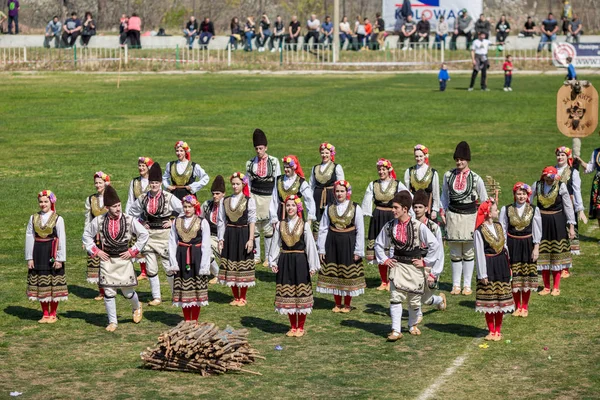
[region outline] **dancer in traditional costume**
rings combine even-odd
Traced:
[[[173,305],[182,308],[185,321],[197,323],[201,308],[208,305],[208,276],[210,272],[211,245],[209,224],[205,218],[201,217],[201,206],[194,195],[187,195],[182,199],[183,213],[175,221],[171,229],[169,241],[169,253],[171,270],[175,270],[173,290]]]
[[[317,292],[334,295],[335,305],[332,311],[346,313],[351,311],[351,298],[363,294],[366,286],[362,261],[364,254],[364,226],[362,210],[358,204],[351,201],[352,188],[346,180],[334,182],[334,187],[336,200],[334,204],[326,206],[321,219],[318,236],[318,250],[322,266],[318,277]]]
[[[162,299],[158,274],[160,260],[165,270],[168,282],[172,293],[173,287],[174,274],[170,265],[168,248],[170,231],[174,218],[183,213],[181,201],[173,194],[162,190],[162,171],[159,163],[155,162],[149,170],[149,191],[141,195],[133,204],[129,211],[130,215],[140,220],[149,231],[149,240],[142,252],[147,264],[147,274],[150,284],[152,299],[147,305],[156,306],[161,304]]]
[[[415,192],[412,205],[415,215],[415,219],[425,225],[433,234],[437,240],[438,246],[437,260],[431,267],[427,266],[424,268],[426,279],[424,289],[424,293],[421,298],[421,303],[425,305],[434,306],[439,310],[445,310],[447,306],[446,296],[443,292],[438,295],[433,294],[438,287],[439,278],[443,270],[445,257],[441,229],[437,223],[426,216],[429,214],[430,195],[424,189],[420,189]],[[425,242],[421,242],[421,253],[422,257],[426,258],[429,250]],[[418,315],[419,319],[419,324],[422,317],[422,309],[419,307]]]
[[[270,209],[270,221],[273,226],[286,218],[286,213],[284,204],[284,200],[288,197],[294,195],[302,199],[306,207],[308,215],[308,222],[310,223],[316,219],[316,209],[312,191],[309,185],[305,180],[303,171],[298,159],[294,154],[283,157],[284,175],[277,177],[274,189],[271,196]]]
[[[429,201],[427,206],[428,210],[428,217],[435,221],[441,208],[440,203],[440,185],[438,172],[429,166],[429,149],[421,144],[417,144],[414,148],[414,154],[416,165],[412,166],[405,171],[404,178],[404,183],[413,195],[419,190],[423,189],[429,197]]]
[[[408,190],[404,184],[397,180],[396,174],[391,162],[386,159],[380,158],[376,165],[377,171],[379,176],[378,180],[370,182],[366,190],[361,207],[363,215],[370,217],[369,228],[367,238],[367,242],[366,259],[369,264],[376,264],[374,248],[376,239],[384,225],[394,218],[392,210],[392,200],[397,192],[404,190]],[[389,290],[389,286],[387,274],[388,268],[380,263],[378,267],[381,280],[381,283],[377,290]],[[373,211],[373,203],[375,203],[375,210]]]
[[[110,177],[102,171],[99,171],[94,174],[94,185],[97,192],[86,198],[85,206],[86,212],[84,222],[84,231],[94,218],[95,218],[106,213],[107,209],[104,205],[103,195],[106,187],[110,184]],[[94,256],[88,255],[87,262],[87,282],[98,285],[99,278],[100,259]],[[99,294],[93,299],[99,301],[104,299],[104,294],[102,289],[99,285]],[[98,242],[99,237],[95,238]]]
[[[334,183],[345,179],[343,169],[341,165],[335,163],[335,159],[336,151],[334,146],[329,143],[322,143],[319,148],[322,162],[311,169],[311,175],[309,181],[309,185],[313,193],[314,202],[316,207],[315,213],[316,219],[313,225],[313,232],[317,233],[319,230],[319,226],[325,207],[332,204],[335,204]]]
[[[195,194],[208,184],[209,180],[209,176],[199,164],[191,161],[191,150],[188,144],[183,141],[178,141],[174,147],[177,160],[173,161],[167,163],[162,178],[162,183],[165,188],[180,200],[186,195],[191,194]]]
[[[130,301],[134,323],[138,323],[142,320],[143,312],[136,292],[137,280],[132,260],[137,256],[147,243],[149,236],[148,232],[137,219],[128,215],[122,214],[120,198],[112,186],[108,186],[104,193],[104,203],[108,210],[106,214],[96,217],[85,228],[82,239],[85,248],[88,253],[101,259],[100,264],[99,284],[104,290],[104,301],[109,323],[105,330],[112,332],[116,330],[118,324],[115,298],[119,288],[123,296]],[[129,248],[129,244],[133,234],[137,237],[135,244]],[[99,235],[101,244],[97,245],[95,239]]]
[[[66,250],[66,241],[64,219],[55,212],[56,195],[47,189],[38,193],[38,202],[40,211],[30,217],[26,228],[25,257],[28,266],[27,293],[29,300],[39,301],[43,312],[43,316],[38,323],[57,323],[57,309],[59,301],[67,300],[68,292],[65,274]]]
[[[447,235],[447,241],[449,245],[452,269],[453,288],[450,294],[457,295],[461,293],[461,274],[463,277],[463,295],[472,295],[471,287],[474,264],[473,233],[477,214],[477,202],[488,200],[484,182],[481,177],[469,169],[469,163],[471,156],[469,144],[463,141],[457,145],[454,155],[456,163],[456,168],[444,173],[441,203],[445,219]]]
[[[600,228],[600,148],[596,148],[592,153],[589,162],[585,162],[579,157],[576,158],[583,167],[586,174],[595,173],[592,184],[590,196],[589,215],[590,219],[597,219]]]
[[[505,234],[512,273],[512,291],[516,309],[512,316],[528,317],[528,303],[532,292],[537,291],[538,283],[537,260],[539,256],[539,245],[542,234],[542,221],[539,208],[529,204],[532,188],[523,182],[518,182],[513,186],[514,203],[501,208],[499,220]]]
[[[130,183],[125,213],[129,215],[130,209],[138,198],[149,190],[149,180],[148,182],[149,169],[154,162],[150,157],[138,157],[138,166],[139,176],[134,178]],[[146,260],[142,257],[140,257],[135,260],[140,264],[141,273],[137,276],[138,280],[143,280],[147,279],[146,264]],[[135,241],[135,237],[131,239]]]
[[[264,266],[268,268],[268,256],[273,234],[273,227],[270,221],[270,203],[276,180],[281,174],[281,170],[278,158],[267,155],[268,143],[265,133],[260,129],[255,129],[253,136],[253,144],[257,155],[246,163],[246,174],[251,195],[256,205],[256,223],[254,235],[254,260],[255,264],[259,264],[261,260],[260,234],[264,235]]]
[[[215,277],[209,281],[209,284],[214,284],[218,283],[219,266],[221,257],[220,253],[218,235],[218,218],[221,202],[225,195],[225,183],[224,179],[221,175],[217,175],[214,180],[211,187],[212,200],[206,200],[202,205],[202,215],[208,223],[210,228],[211,246],[211,260],[210,273]]]
[[[275,311],[281,314],[288,314],[291,327],[286,336],[302,337],[305,333],[304,326],[307,315],[311,313],[313,306],[313,297],[311,277],[320,269],[320,263],[317,249],[311,229],[310,223],[304,221],[302,199],[295,195],[289,195],[285,201],[286,218],[277,223],[269,260],[272,270],[276,274]]]
[[[474,233],[474,238],[477,267],[476,312],[484,312],[489,333],[484,339],[488,341],[498,341],[502,340],[501,327],[504,314],[513,312],[515,308],[511,285],[511,272],[509,264],[509,258],[505,240],[505,233],[500,223],[494,221],[498,216],[498,209],[493,199],[488,199],[480,205],[477,214],[476,229]]]
[[[409,321],[408,319],[409,331],[412,335],[420,335],[421,332],[418,327],[422,296],[424,295],[426,278],[424,267],[433,267],[437,261],[440,251],[438,241],[426,225],[409,215],[413,200],[409,191],[401,191],[394,196],[392,204],[394,219],[386,224],[377,237],[375,245],[375,251],[378,263],[382,264],[389,268],[390,290],[391,299],[390,311],[392,322],[392,330],[386,339],[390,341],[396,341],[402,338],[401,327],[401,322],[403,303],[408,302]],[[422,258],[422,251],[424,247],[428,248],[426,256]]]
[[[542,223],[542,233],[537,264],[538,271],[541,271],[544,285],[544,289],[537,294],[544,296],[550,294],[554,296],[560,295],[560,281],[562,269],[570,268],[572,261],[569,239],[573,238],[575,234],[574,228],[575,220],[572,202],[566,185],[560,181],[560,175],[555,167],[546,167],[543,171],[540,180],[535,182],[532,188],[531,200],[537,199],[537,205],[540,210]],[[552,274],[554,283],[552,291],[550,287],[550,274]]]
[[[219,282],[230,287],[234,298],[229,304],[233,306],[247,306],[247,288],[255,285],[255,268],[253,252],[254,244],[254,232],[256,221],[256,205],[254,199],[250,197],[247,178],[240,172],[235,172],[230,178],[233,194],[223,199],[219,208],[218,232],[219,246],[221,250],[221,262],[219,272]]]
[[[557,163],[555,167],[557,169],[561,182],[566,185],[568,191],[571,199],[575,217],[575,226],[574,224],[575,237],[570,240],[570,247],[572,255],[580,255],[580,246],[578,230],[578,216],[585,221],[587,221],[584,213],[584,209],[581,191],[581,178],[578,170],[573,167],[572,149],[564,146],[556,148],[555,152]],[[561,273],[561,278],[570,278],[570,272],[567,267]]]

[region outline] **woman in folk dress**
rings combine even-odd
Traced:
[[[105,189],[110,183],[110,176],[101,171],[99,171],[94,174],[94,185],[97,192],[86,198],[85,206],[86,210],[84,225],[84,231],[88,226],[94,218],[104,214],[108,211],[104,205],[104,193]],[[87,261],[87,282],[94,284],[99,284],[100,258],[88,254]],[[99,286],[99,293],[93,300],[100,301],[104,299],[104,290]],[[96,239],[96,244],[99,245],[99,235]]]

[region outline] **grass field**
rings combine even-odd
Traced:
[[[448,260],[441,282],[450,302],[446,313],[426,308],[421,337],[406,336],[394,345],[384,341],[389,330],[388,295],[374,290],[378,284],[376,268],[366,268],[368,290],[352,303],[358,308],[350,314],[332,314],[333,298],[316,294],[314,311],[307,321],[307,336],[301,339],[284,337],[288,319],[273,312],[274,274],[263,268],[257,269],[257,286],[248,292],[249,306],[242,309],[228,306],[230,291],[223,287],[210,287],[210,306],[202,310],[200,320],[250,329],[250,341],[267,359],[248,367],[264,376],[238,375],[204,378],[192,374],[157,372],[141,368],[140,351],[154,344],[159,334],[181,320],[180,310],[170,306],[167,283],[161,271],[164,305],[145,309],[144,320],[137,326],[131,322],[129,304],[118,297],[119,329],[112,334],[105,332],[106,318],[103,303],[92,300],[97,290],[85,281],[85,254],[81,246],[85,197],[94,192],[92,176],[97,169],[109,173],[123,200],[129,180],[137,175],[137,156],[149,155],[163,165],[174,158],[173,143],[184,138],[191,146],[192,156],[212,177],[242,169],[253,153],[251,134],[259,126],[269,135],[269,153],[279,157],[292,152],[299,157],[305,171],[319,161],[318,144],[327,140],[337,146],[337,157],[354,189],[354,200],[360,202],[368,182],[376,178],[375,163],[380,156],[391,159],[400,177],[412,163],[412,146],[421,142],[431,149],[431,166],[443,172],[453,166],[452,153],[460,139],[471,143],[473,171],[492,176],[502,184],[501,203],[512,201],[511,186],[518,180],[534,182],[544,166],[554,164],[554,147],[571,143],[556,130],[555,96],[563,77],[514,77],[514,93],[501,92],[503,77],[490,76],[491,93],[467,92],[468,76],[455,76],[445,93],[438,92],[434,75],[316,76],[244,76],[206,75],[176,76],[126,75],[117,91],[115,75],[57,74],[37,75],[3,74],[0,128],[0,361],[0,398],[8,397],[9,390],[23,392],[23,399],[76,398],[105,399],[144,398],[416,398],[426,393],[432,398],[471,399],[586,399],[597,398],[600,379],[597,260],[599,235],[594,221],[581,228],[583,255],[576,258],[573,277],[564,281],[559,298],[532,296],[529,319],[506,317],[502,332],[512,343],[498,342],[485,349],[478,348],[485,331],[484,317],[474,311],[474,296],[450,297],[450,269]],[[37,210],[36,192],[51,188],[58,197],[57,210],[65,219],[68,241],[67,277],[70,291],[69,301],[59,306],[59,323],[39,326],[40,306],[25,297],[26,265],[23,259],[24,233],[28,216]],[[585,160],[597,145],[597,136],[582,140]],[[142,301],[151,299],[147,280],[137,288]],[[586,204],[592,179],[583,178],[583,194]],[[199,196],[205,200],[210,193],[204,188]]]

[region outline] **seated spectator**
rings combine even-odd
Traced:
[[[401,38],[400,45],[403,45],[402,50],[406,50],[408,49],[412,50],[414,47],[414,43],[417,39],[416,31],[417,31],[416,25],[413,20],[412,15],[408,15],[402,27],[401,34],[402,32]],[[410,40],[408,46],[405,45],[405,41],[406,39]]]
[[[321,31],[321,36],[319,42],[325,45],[331,45],[333,42],[333,24],[331,21],[330,15],[325,17],[325,22],[322,23],[320,33]]]
[[[183,31],[184,35],[186,38],[188,42],[188,48],[191,50],[193,47],[193,43],[195,39],[198,34],[198,23],[195,17],[196,16],[190,16],[189,21],[186,23],[185,28]]]
[[[142,22],[140,17],[136,13],[132,13],[132,15],[128,21],[128,36],[130,47],[134,49],[141,49],[140,35],[142,27]]]
[[[316,14],[311,14],[310,18],[307,22],[307,33],[304,38],[304,46],[307,51],[309,47],[309,41],[312,37],[313,41],[313,49],[317,48],[319,40],[319,31],[321,24],[319,20],[316,16]]]
[[[469,50],[472,42],[473,19],[468,13],[466,9],[464,9],[459,13],[459,17],[455,21],[455,27],[450,43],[450,50],[457,50],[456,41],[459,36],[465,36],[466,40],[466,49]]]
[[[298,20],[296,15],[294,15],[289,25],[288,30],[288,34],[287,41],[289,45],[290,49],[297,50],[298,39],[301,33],[301,26]]]
[[[551,51],[551,45],[556,39],[556,33],[558,32],[559,28],[557,20],[554,17],[552,13],[549,13],[547,19],[542,22],[541,33],[541,39],[537,51],[541,52],[545,44],[548,43],[548,50]]]
[[[426,47],[428,47],[430,39],[430,22],[429,22],[427,17],[423,17],[417,24],[416,38],[418,43],[426,43]]]
[[[346,40],[348,40],[349,47],[352,43],[353,37],[353,33],[351,29],[350,30],[350,25],[346,16],[345,15],[339,25],[340,33],[340,45],[342,48]]]
[[[200,34],[199,35],[199,43],[201,49],[207,49],[209,43],[211,39],[214,39],[215,33],[213,22],[211,21],[209,17],[205,17],[204,21],[200,25],[199,30]]]
[[[476,21],[474,26],[476,37],[479,37],[479,33],[484,33],[485,35],[485,39],[489,39],[489,37],[491,29],[491,25],[489,21],[485,18],[484,14],[480,14],[480,18]]]
[[[60,40],[62,27],[62,23],[59,20],[58,16],[54,16],[52,20],[47,24],[45,31],[45,38],[43,46],[46,48],[50,48],[50,43],[54,38],[55,44],[55,48],[58,48],[60,44]]]
[[[3,28],[3,24],[7,19],[6,13],[5,15],[2,11],[1,9],[0,12],[0,34],[3,34],[4,32]]]
[[[437,45],[437,49],[440,50],[442,45],[443,45],[445,49],[445,42],[448,32],[448,26],[446,21],[445,20],[444,16],[440,16],[437,26],[436,30],[435,43]]]
[[[244,34],[246,39],[244,51],[252,52],[252,39],[255,38],[255,28],[256,30],[255,23],[253,17],[254,16],[248,16],[247,19],[246,23],[244,27]]]
[[[508,36],[510,32],[510,25],[508,21],[507,20],[505,15],[502,15],[500,19],[496,25],[496,44],[502,46],[505,44],[506,39]]]
[[[568,27],[567,42],[579,43],[581,35],[583,34],[581,21],[576,14],[573,14],[573,18]]]
[[[271,36],[270,24],[271,25],[270,21],[267,15],[263,13],[261,17],[261,21],[259,23],[259,33],[257,37],[257,44],[259,52],[264,52],[266,43],[268,42],[271,50],[273,49],[273,42],[268,40]]]
[[[366,34],[366,32],[364,22],[361,16],[357,16],[356,19],[354,29],[354,35],[355,33],[357,39],[357,43],[355,47],[354,46],[355,50],[359,50],[366,46],[365,40]]]
[[[62,43],[66,47],[72,47],[75,43],[80,34],[82,27],[81,21],[77,17],[77,12],[71,12],[71,18],[67,19],[63,25]]]
[[[373,28],[373,32],[370,39],[371,44],[371,48],[375,50],[380,49],[384,49],[385,45],[385,39],[386,35],[385,28],[385,23],[382,17],[381,18],[381,13],[377,12],[375,22]]]
[[[275,52],[275,44],[279,49],[281,51],[285,37],[285,26],[280,15],[277,15],[276,20],[274,26],[273,36],[271,41],[272,45],[271,52]]]
[[[95,22],[93,19],[92,13],[89,11],[85,13],[84,22],[82,28],[81,40],[82,40],[83,47],[87,47],[92,36],[96,35],[96,27]]]
[[[238,42],[241,42],[242,38],[242,30],[237,17],[233,17],[231,21],[230,26],[231,31],[230,42],[230,47],[237,50]]]
[[[122,14],[122,16],[120,20],[119,29],[119,43],[122,48],[125,44],[127,40],[128,30],[128,21],[129,17],[125,14]]]
[[[535,36],[536,32],[536,25],[531,16],[528,16],[526,22],[525,22],[523,31],[520,32],[520,36],[533,38]]]

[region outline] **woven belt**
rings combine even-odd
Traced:
[[[334,232],[344,233],[351,232],[355,231],[357,229],[354,227],[342,229],[338,229],[332,226],[331,226],[328,228]]]
[[[247,225],[249,224],[242,225],[226,224],[227,227],[242,228],[249,226]]]
[[[191,244],[179,241],[178,244],[180,246],[186,247],[186,266],[190,265],[191,263],[191,251],[192,247],[201,247],[202,245],[202,243],[195,244]]]
[[[327,200],[327,190],[330,189],[334,189],[334,186],[327,186],[329,187],[324,187],[322,193],[320,203],[320,208],[322,209],[326,206]]]
[[[376,206],[375,208],[382,211],[393,211],[393,208],[389,207]]]
[[[561,210],[554,211],[540,210],[540,212],[541,214],[552,215],[564,212]]]
[[[519,239],[524,239],[532,237],[532,234],[524,235],[522,236],[512,235],[509,233],[507,233],[507,236],[512,238]]]
[[[302,250],[282,250],[281,253],[304,253],[304,251]]]

